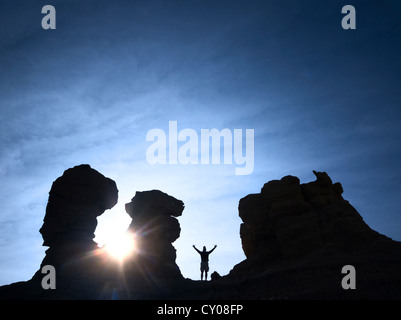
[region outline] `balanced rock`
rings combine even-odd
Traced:
[[[130,202],[125,205],[126,210],[132,219],[131,223],[128,230],[135,234],[137,243],[138,253],[131,265],[131,278],[137,278],[137,274],[139,270],[145,270],[149,279],[158,279],[158,281],[168,281],[183,277],[176,263],[176,251],[172,243],[179,237],[181,229],[178,220],[175,218],[181,215],[184,209],[184,202],[158,190],[152,190],[150,191],[137,192]]]

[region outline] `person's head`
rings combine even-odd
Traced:
[[[203,252],[206,252],[206,248],[207,247],[203,246]]]

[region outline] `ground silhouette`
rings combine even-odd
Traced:
[[[371,229],[363,220],[360,214],[342,196],[343,190],[340,183],[333,183],[325,172],[314,172],[317,181],[301,184],[297,177],[288,176],[265,183],[260,193],[248,195],[239,201],[239,215],[243,222],[240,227],[240,235],[246,259],[233,267],[229,274],[221,276],[216,272],[212,272],[212,281],[194,281],[183,277],[175,261],[176,253],[172,244],[180,235],[180,226],[178,220],[184,209],[184,202],[158,190],[137,192],[125,209],[132,219],[129,229],[137,234],[140,255],[121,263],[115,261],[93,241],[97,217],[117,203],[118,191],[115,183],[87,165],[81,165],[67,170],[53,183],[41,232],[44,240],[43,245],[49,247],[39,269],[30,280],[0,287],[0,299],[271,299],[401,299],[401,244]],[[57,271],[57,289],[43,290],[41,268],[46,265],[53,265]],[[344,265],[353,265],[356,271],[356,289],[344,290],[341,284],[344,275],[341,271]]]

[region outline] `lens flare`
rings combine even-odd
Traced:
[[[122,261],[128,257],[135,253],[136,246],[135,243],[135,238],[134,233],[126,232],[119,235],[114,236],[108,240],[104,247],[109,254],[114,258],[120,261]]]

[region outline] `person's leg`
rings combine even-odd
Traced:
[[[203,279],[203,271],[201,271],[201,282]]]
[[[208,262],[205,262],[204,267],[205,275],[205,279],[207,282],[207,275],[209,270],[209,266]]]

